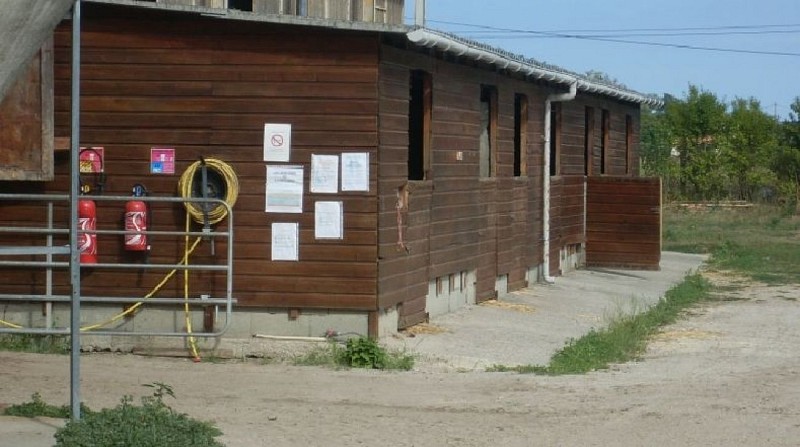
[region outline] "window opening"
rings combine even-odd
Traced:
[[[560,172],[560,162],[561,128],[561,103],[553,103],[551,107],[550,116],[551,121],[550,134],[550,145],[549,149],[550,155],[550,176],[557,176]]]
[[[584,159],[584,175],[589,176],[592,172],[594,140],[594,109],[591,107],[586,107],[585,112]]]
[[[408,134],[409,138],[408,157],[408,180],[423,180],[427,178],[430,167],[431,116],[432,102],[432,79],[430,74],[421,70],[412,70],[410,78],[409,125]]]
[[[244,11],[248,11],[253,12],[253,0],[228,0],[228,9],[232,9]]]
[[[631,115],[626,115],[626,134],[625,147],[626,157],[625,155],[626,168],[625,170],[626,174],[630,174],[632,166],[632,157],[633,135],[633,121]]]
[[[493,86],[481,86],[480,109],[481,128],[479,152],[480,162],[480,177],[484,178],[494,176],[496,169],[494,155],[496,144],[497,114],[497,89]]]
[[[608,110],[604,109],[602,111],[601,136],[601,174],[606,174],[608,171],[608,164],[610,133],[610,114]]]
[[[514,176],[524,176],[527,172],[527,132],[528,110],[528,101],[526,96],[522,94],[515,94],[514,123]]]

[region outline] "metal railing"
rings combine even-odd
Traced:
[[[78,230],[78,234],[115,235],[123,236],[135,234],[157,237],[181,237],[224,238],[227,242],[226,259],[224,264],[198,264],[180,263],[174,264],[139,262],[82,264],[80,269],[109,270],[217,271],[225,273],[225,297],[201,298],[171,297],[150,298],[127,296],[87,296],[79,293],[80,303],[117,304],[143,303],[161,305],[188,304],[192,306],[225,306],[225,323],[220,329],[208,332],[146,331],[127,331],[100,329],[93,329],[82,333],[94,335],[184,337],[210,338],[222,336],[231,325],[233,305],[236,301],[233,297],[233,210],[224,200],[214,199],[146,196],[135,198],[140,201],[154,203],[196,203],[224,206],[227,212],[227,225],[225,230],[177,231],[146,230],[142,231],[99,229],[95,230]],[[54,236],[69,236],[69,224],[64,228],[55,228],[53,220],[54,203],[70,203],[70,195],[38,194],[0,194],[0,205],[12,207],[16,204],[28,206],[32,203],[44,203],[47,207],[47,227],[23,226],[12,226],[0,227],[0,235],[11,234],[24,238],[46,237],[44,246],[0,246],[0,268],[45,270],[45,293],[0,293],[0,302],[40,302],[45,304],[46,320],[45,327],[17,329],[0,327],[0,333],[23,333],[61,335],[70,335],[70,328],[52,328],[52,303],[69,303],[72,298],[71,294],[53,294],[53,270],[70,269],[70,262],[66,260],[53,260],[54,256],[66,256],[70,254],[70,245],[53,245]],[[80,198],[100,202],[125,202],[131,200],[131,196],[86,196]],[[13,256],[44,256],[44,260],[7,260]]]

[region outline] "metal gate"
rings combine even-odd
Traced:
[[[53,272],[69,270],[70,262],[64,258],[70,254],[70,245],[56,245],[53,240],[66,239],[69,232],[68,226],[55,226],[53,217],[55,206],[65,207],[71,198],[67,195],[46,195],[0,194],[0,209],[12,210],[15,205],[29,207],[38,205],[46,208],[46,222],[42,225],[10,226],[0,227],[0,235],[5,239],[22,240],[29,244],[24,245],[0,247],[0,269],[10,269],[30,271],[44,271],[44,290],[40,293],[0,293],[0,302],[18,302],[41,303],[46,315],[44,327],[22,327],[21,324],[0,320],[0,333],[70,334],[70,327],[54,327],[51,317],[52,303],[69,303],[72,295],[54,293]],[[218,297],[207,296],[190,298],[177,296],[152,298],[116,295],[110,290],[104,296],[88,296],[79,292],[80,302],[85,303],[113,303],[132,305],[139,303],[185,305],[193,307],[224,306],[225,324],[216,331],[190,333],[170,330],[156,331],[129,331],[111,330],[91,325],[81,328],[81,332],[94,335],[160,336],[167,337],[219,337],[231,326],[233,299],[233,211],[225,201],[216,199],[161,197],[141,197],[136,200],[152,203],[208,203],[226,207],[228,223],[225,230],[181,231],[135,231],[149,238],[169,237],[174,238],[200,238],[211,241],[218,239],[226,241],[225,262],[212,264],[191,264],[187,255],[178,263],[151,263],[144,259],[139,262],[81,264],[83,270],[90,268],[96,272],[105,272],[138,270],[171,272],[180,271],[217,271],[225,273],[225,295]],[[120,229],[79,230],[78,235],[109,235],[121,238],[134,232]],[[83,199],[105,202],[126,202],[132,198],[128,196],[82,196]]]

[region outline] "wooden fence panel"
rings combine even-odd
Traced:
[[[661,250],[661,187],[659,178],[603,177],[588,177],[587,200],[587,245],[586,260],[587,266],[604,267],[621,267],[646,270],[658,270]]]

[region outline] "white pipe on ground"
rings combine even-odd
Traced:
[[[550,240],[549,236],[550,230],[550,166],[551,162],[550,158],[551,128],[552,124],[551,119],[552,102],[564,102],[573,100],[576,96],[578,79],[571,83],[569,92],[557,94],[552,94],[548,95],[545,102],[544,123],[544,149],[543,153],[544,157],[543,178],[543,269],[541,277],[542,281],[546,283],[553,283],[554,279],[550,274]]]
[[[317,342],[325,342],[331,340],[325,337],[298,336],[283,336],[273,335],[257,334],[253,334],[253,338],[257,338],[274,340],[285,341],[294,341]]]

